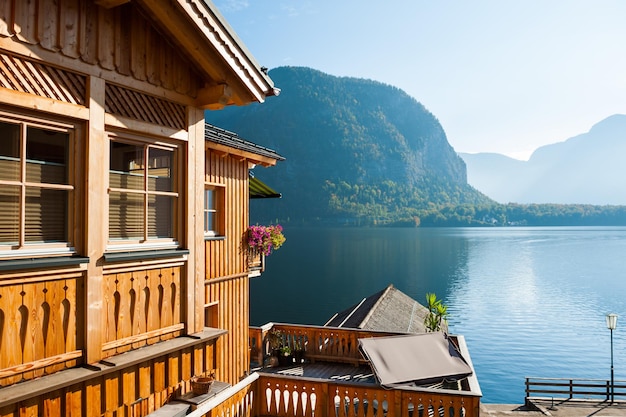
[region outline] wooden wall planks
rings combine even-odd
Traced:
[[[90,1],[70,0],[37,0],[31,1],[7,0],[0,3],[0,37],[14,37],[17,41],[31,45],[37,45],[47,51],[59,52],[65,56],[109,70],[114,70],[121,74],[132,76],[136,79],[195,97],[197,91],[201,86],[197,84],[200,77],[194,72],[194,68],[173,44],[169,43],[166,37],[145,18],[137,7],[131,3],[110,9],[99,7]]]
[[[249,284],[247,274],[247,249],[244,238],[248,224],[248,167],[247,160],[207,149],[206,162],[206,182],[210,184],[221,184],[224,188],[223,210],[224,214],[224,240],[208,240],[206,244],[206,269],[207,281],[205,297],[206,303],[215,305],[217,327],[229,330],[228,334],[221,337],[216,351],[217,363],[221,366],[217,370],[217,379],[235,383],[249,370],[249,352],[247,344],[249,321],[248,313],[249,301]],[[229,279],[219,279],[223,277],[232,277]]]

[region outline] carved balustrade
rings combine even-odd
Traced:
[[[123,271],[104,275],[104,303],[105,319],[103,351],[108,356],[179,336],[184,326],[181,319],[181,266],[176,266],[145,270]]]
[[[83,296],[84,278],[82,273],[70,273],[53,277],[47,276],[28,275],[0,281],[0,387],[22,381],[32,379],[77,365],[82,362],[83,335]]]
[[[479,415],[479,397],[460,394],[435,393],[431,391],[388,389],[372,385],[341,384],[303,378],[262,374],[256,383],[258,392],[255,411],[255,416],[306,417],[433,417],[471,417]]]

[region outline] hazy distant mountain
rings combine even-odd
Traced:
[[[581,204],[603,204],[626,205],[626,115],[613,115],[593,126],[589,132],[576,136],[565,141],[538,148],[528,161],[519,161],[502,155],[481,153],[477,154],[460,154],[467,164],[468,183],[497,202]]]
[[[273,220],[350,222],[384,224],[403,222],[418,222],[441,207],[466,203],[475,204],[491,201],[467,184],[465,163],[448,143],[445,133],[437,119],[416,100],[397,88],[370,80],[332,76],[313,69],[300,67],[280,67],[269,72],[281,92],[280,96],[271,98],[261,105],[228,108],[206,114],[207,122],[237,133],[244,138],[277,151],[287,159],[271,169],[254,169],[255,175],[283,194],[281,201],[263,201],[253,207],[254,221]]]

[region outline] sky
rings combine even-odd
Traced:
[[[626,0],[616,0],[332,0],[212,0],[260,65],[270,69],[282,66],[306,66],[333,75],[370,79],[398,87],[423,104],[440,122],[456,152],[494,152],[525,160],[540,146],[558,142],[588,131],[593,125],[614,114],[626,114]]]

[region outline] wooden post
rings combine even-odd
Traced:
[[[103,302],[102,291],[103,278],[102,257],[105,250],[108,233],[108,207],[106,203],[108,176],[109,147],[105,129],[105,80],[90,75],[88,79],[87,100],[89,108],[89,118],[87,132],[86,166],[85,201],[86,224],[84,238],[86,253],[89,258],[85,287],[85,350],[85,359],[87,363],[93,363],[99,361],[102,357]]]
[[[190,252],[188,260],[186,294],[187,304],[185,308],[186,314],[185,322],[189,333],[200,332],[204,326],[204,315],[205,296],[204,292],[205,270],[205,255],[203,233],[204,181],[205,174],[204,170],[205,162],[204,115],[202,110],[192,107],[188,107],[188,122],[189,128],[187,168],[187,178],[185,192],[187,204],[185,208],[186,214],[184,224],[185,244]]]

